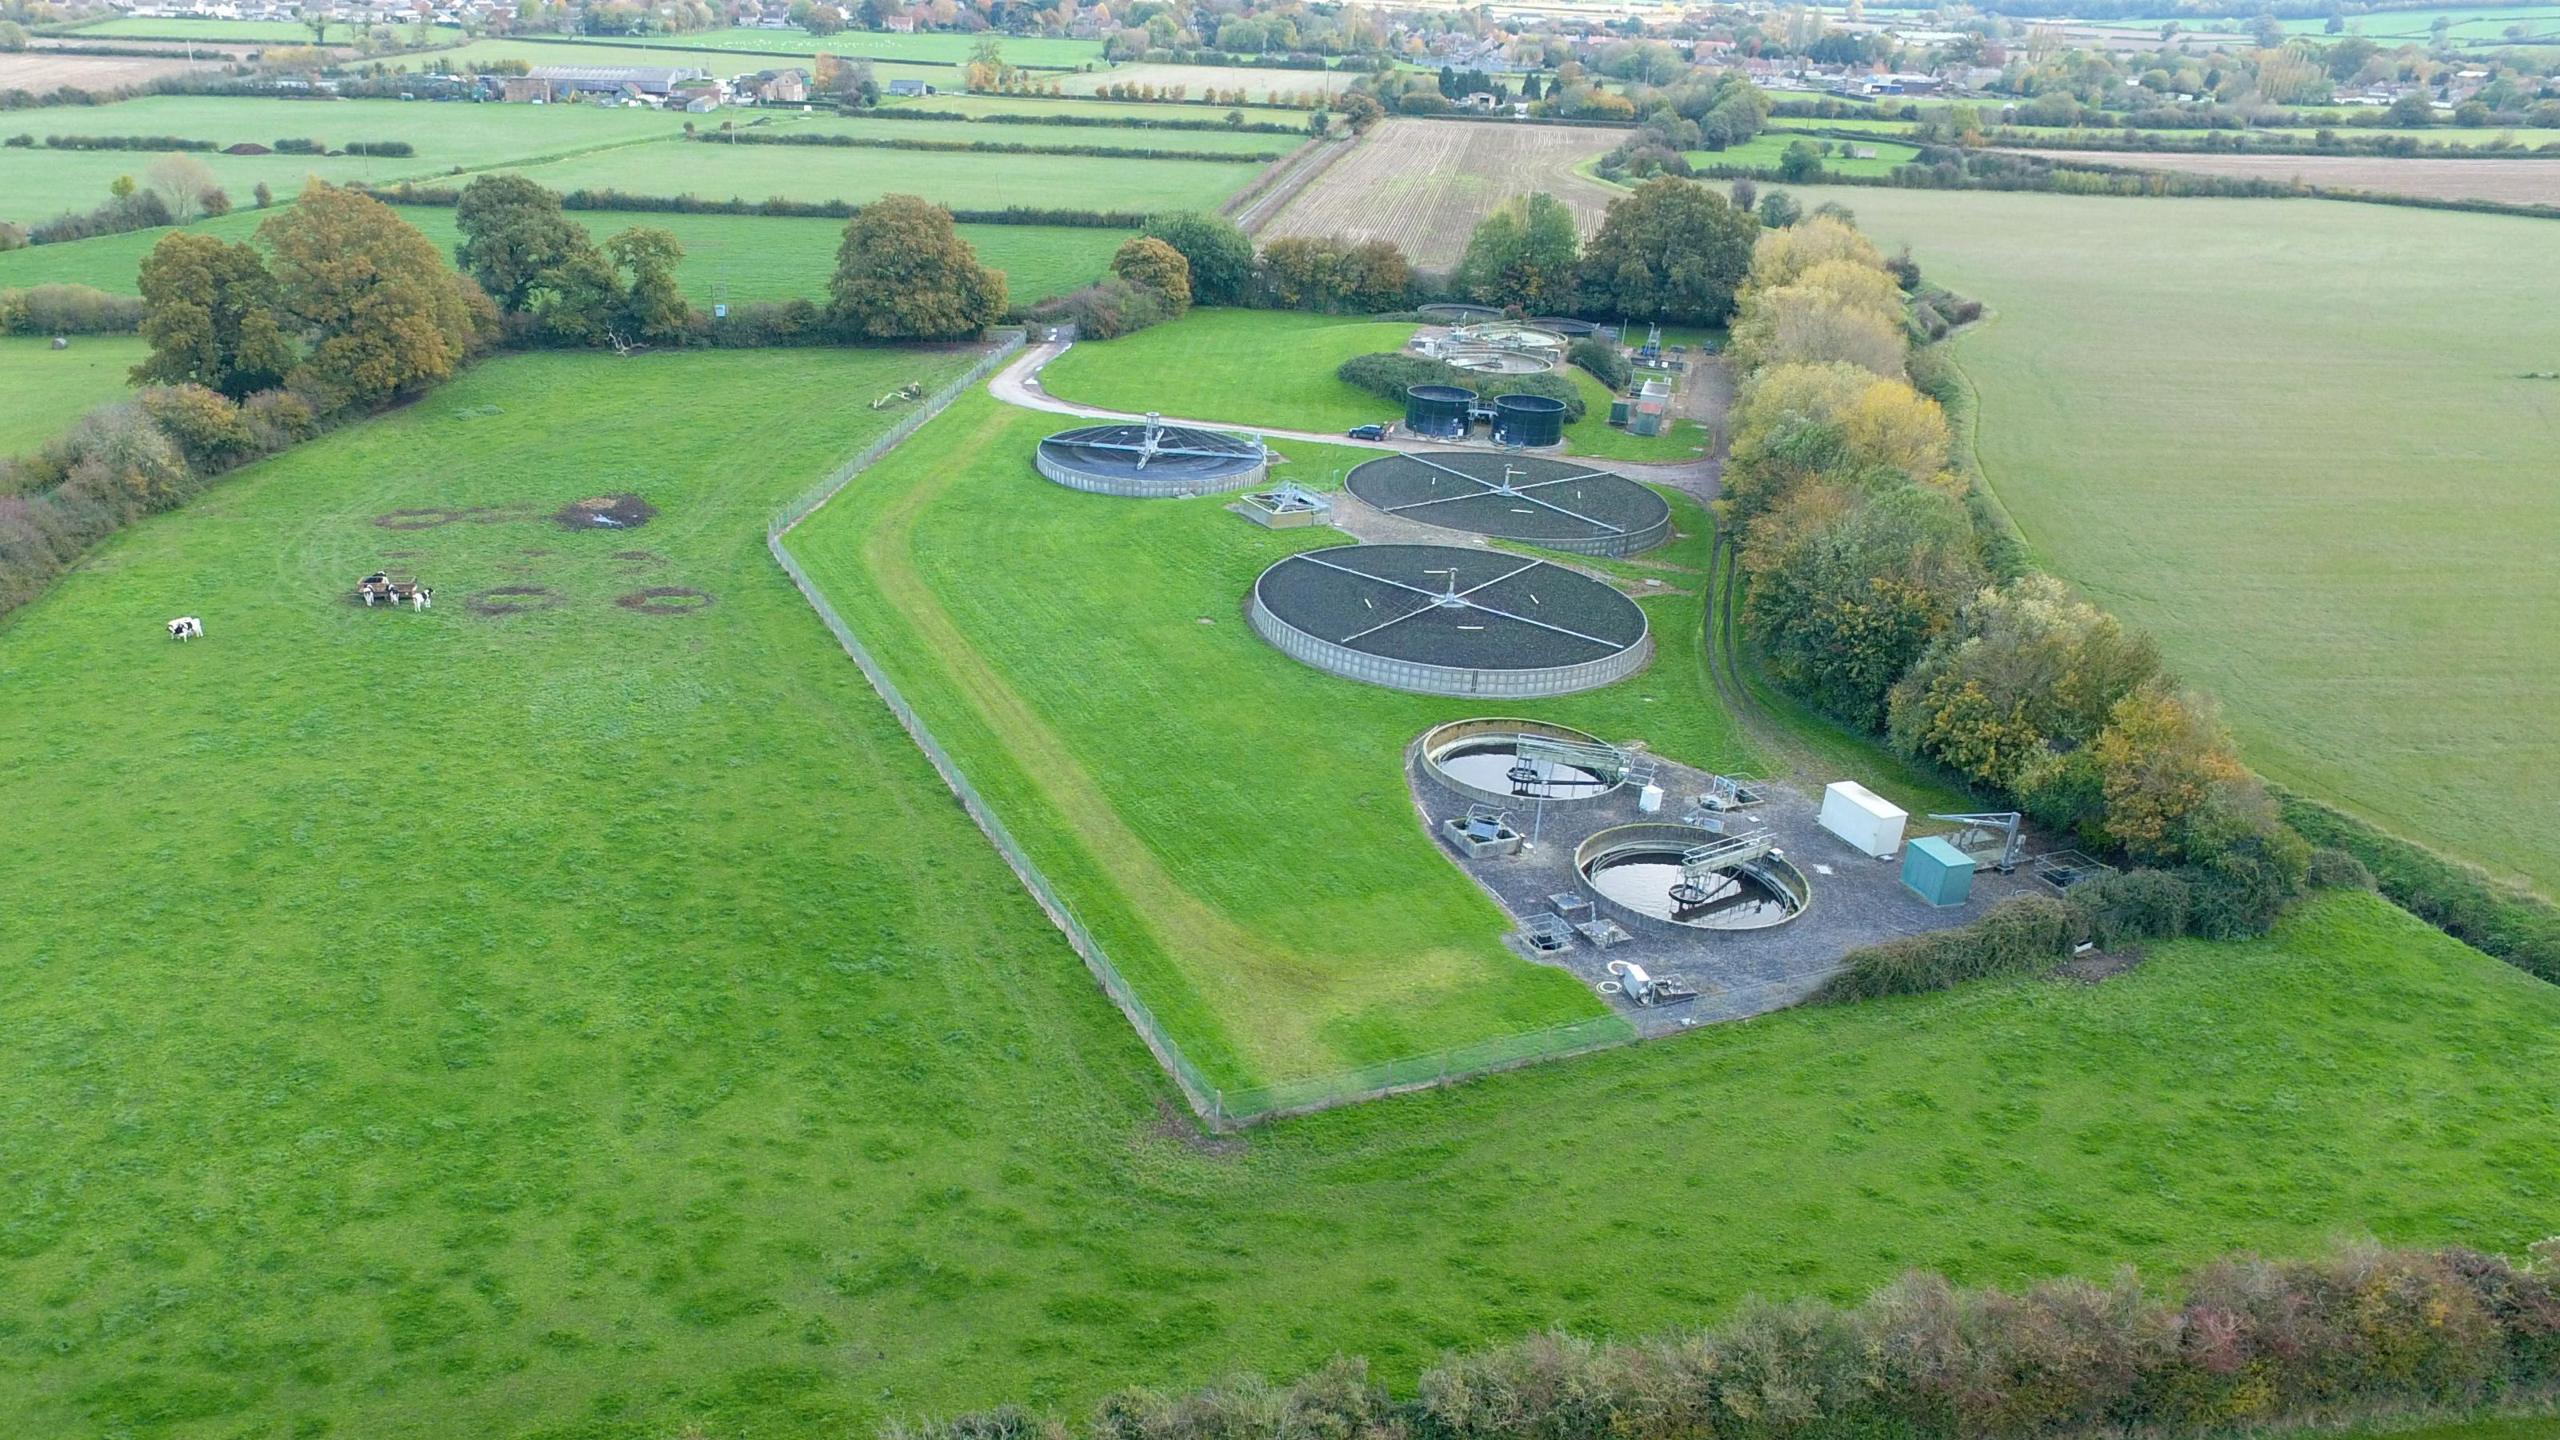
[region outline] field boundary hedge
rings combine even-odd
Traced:
[[[839,133],[800,132],[734,131],[726,132],[695,132],[684,137],[689,141],[719,145],[809,146],[831,148],[860,148],[957,153],[1036,154],[1153,161],[1158,160],[1204,161],[1261,165],[1272,162],[1285,152],[1235,152],[1170,150],[1116,146],[858,136]]]
[[[567,210],[626,211],[641,213],[722,214],[793,218],[851,219],[862,208],[846,201],[803,202],[776,198],[753,202],[736,197],[723,201],[691,196],[636,195],[609,189],[578,189],[561,194],[562,207]],[[1011,207],[999,210],[948,209],[956,223],[1137,230],[1149,218],[1144,212],[1119,212]],[[388,187],[348,186],[387,204],[451,209],[459,203],[459,188],[402,183]]]
[[[1027,333],[1013,329],[986,357],[774,516],[766,532],[769,551],[1017,878],[1083,961],[1101,989],[1126,1018],[1199,1118],[1214,1131],[1231,1131],[1269,1118],[1310,1112],[1451,1083],[1511,1068],[1634,1043],[1639,1037],[1625,1020],[1610,1014],[1319,1076],[1255,1087],[1219,1087],[1194,1064],[1110,958],[1107,950],[1029,856],[867,647],[784,545],[788,533],[1026,345]]]
[[[1041,125],[1077,128],[1128,129],[1220,133],[1272,134],[1303,138],[1310,133],[1305,125],[1263,121],[1231,125],[1221,120],[1154,117],[1121,117],[1051,113],[994,113],[976,116],[965,112],[900,108],[840,109],[838,113],[868,121],[927,121],[1011,125]]]
[[[2456,860],[2316,800],[2275,789],[2286,822],[2313,844],[2346,852],[2365,865],[2382,895],[2446,934],[2545,981],[2560,985],[2560,905],[2523,887],[2500,881],[2475,865]]]

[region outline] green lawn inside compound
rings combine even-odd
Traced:
[[[831,219],[647,212],[569,211],[598,240],[630,226],[652,226],[674,233],[685,248],[677,279],[696,305],[825,298],[846,222]],[[1089,284],[1105,272],[1113,252],[1132,232],[1104,228],[965,224],[956,227],[984,263],[1006,272],[1010,297],[1019,304]],[[83,284],[118,293],[136,294],[139,261],[167,231],[150,230],[0,253],[0,289],[52,283]],[[458,238],[449,206],[401,206],[397,213],[428,236],[449,259]],[[198,223],[192,229],[238,243],[251,240],[264,216],[252,210]]]
[[[1335,372],[1342,363],[1359,355],[1400,350],[1414,333],[1414,324],[1289,312],[1203,308],[1172,322],[1111,341],[1078,344],[1046,366],[1040,380],[1051,395],[1083,404],[1232,424],[1326,431],[1401,418],[1402,406],[1340,381]]]
[[[1401,418],[1402,406],[1342,381],[1335,372],[1343,362],[1362,354],[1400,351],[1416,330],[1413,324],[1275,311],[1199,309],[1177,321],[1108,342],[1080,343],[1046,366],[1040,379],[1049,393],[1063,400],[1134,412],[1148,411],[1219,423],[1313,430],[1338,430]],[[1703,426],[1682,420],[1662,436],[1642,437],[1608,426],[1610,391],[1583,371],[1564,369],[1584,395],[1586,415],[1566,429],[1567,451],[1607,459],[1666,462],[1696,459],[1711,441]]]
[[[890,193],[916,194],[960,210],[1058,204],[1070,208],[1142,213],[1172,210],[1212,211],[1261,172],[1256,165],[1193,159],[1137,160],[1043,154],[984,154],[666,141],[599,151],[548,164],[510,167],[555,190],[594,188],[649,195],[684,194],[712,200],[784,198],[803,201],[864,203]]]
[[[1244,624],[1239,608],[1256,575],[1286,553],[1344,540],[1332,530],[1268,532],[1229,514],[1224,497],[1142,503],[1070,492],[1037,476],[1032,451],[1062,420],[972,397],[793,534],[791,545],[967,768],[1194,1061],[1226,1088],[1293,1081],[1602,1014],[1597,1001],[1564,972],[1528,964],[1499,944],[1510,924],[1418,823],[1401,771],[1402,748],[1431,724],[1482,713],[1485,702],[1404,695],[1323,674],[1278,654]],[[1587,696],[1502,704],[1715,769],[1749,763],[1743,740],[1706,691],[1696,649],[1706,526],[1701,511],[1681,501],[1685,541],[1654,556],[1672,594],[1645,603],[1662,653],[1641,676]],[[1322,488],[1372,453],[1286,441],[1279,475]]]
[[[52,350],[50,337],[0,337],[0,452],[0,458],[30,451],[70,429],[90,409],[124,397],[128,392],[128,371],[148,355],[148,347],[136,336],[72,336],[69,349]]]
[[[2552,437],[2560,434],[2560,381],[2523,377],[2560,369],[2560,308],[2512,303],[2539,285],[2551,236],[2544,221],[2330,202],[2181,200],[2128,204],[2093,198],[1858,189],[1801,191],[1805,204],[1839,200],[1888,251],[1908,244],[1929,278],[1990,304],[1995,318],[1960,339],[1955,352],[1979,395],[1980,459],[1994,489],[2046,564],[2161,640],[2175,669],[2219,698],[2251,762],[2274,778],[2552,892],[2560,883],[2560,726],[2560,651],[2541,622],[2560,601],[2547,538],[2560,532],[2560,490],[2548,481]],[[2356,275],[2361,302],[2341,308],[2324,276]],[[2322,236],[2318,274],[2296,263],[2306,226]]]
[[[1787,1015],[1259,1129],[1221,1150],[1182,1140],[1156,1067],[762,550],[764,517],[896,417],[844,402],[960,363],[905,351],[781,351],[505,357],[408,406],[232,476],[183,510],[138,525],[0,628],[0,777],[14,898],[0,954],[0,1371],[17,1431],[206,1440],[250,1434],[826,1437],[1009,1400],[1076,1417],[1120,1385],[1186,1386],[1364,1353],[1399,1388],[1444,1351],[1548,1329],[1629,1334],[1714,1318],[1747,1295],[1853,1297],[1917,1265],[1983,1284],[2141,1264],[2162,1277],[2231,1247],[2313,1254],[2354,1235],[2512,1250],[2546,1232],[2559,1147],[2560,995],[2362,896],[2319,900],[2262,943],[2167,945],[2102,987],[2027,979],[1922,999]],[[538,518],[564,501],[627,488],[661,507],[643,531],[568,533]],[[350,577],[390,558],[440,587],[428,613],[365,611],[342,598]],[[391,510],[482,504],[536,518],[386,531]],[[672,585],[714,596],[697,615],[644,615],[614,597]],[[467,599],[495,586],[544,586],[556,608],[482,616]],[[201,613],[208,638],[174,646],[159,622]],[[984,568],[1009,561],[1027,528],[1005,530]]]

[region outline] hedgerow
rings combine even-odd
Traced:
[[[741,130],[691,133],[686,139],[724,146],[734,144],[803,146],[970,153],[1040,154],[1142,160],[1199,160],[1262,165],[1278,157],[1278,152],[1213,152],[1070,144],[1046,145],[1017,142],[894,138],[828,133]]]
[[[1602,1343],[1555,1331],[1499,1348],[1449,1356],[1422,1376],[1413,1398],[1397,1398],[1371,1378],[1365,1360],[1342,1359],[1286,1385],[1248,1377],[1180,1395],[1128,1389],[1105,1399],[1081,1428],[1015,1406],[885,1429],[888,1440],[1222,1440],[1259,1436],[1360,1440],[2107,1440],[2133,1433],[2167,1440],[2497,1404],[2548,1404],[2560,1390],[2560,1242],[2543,1241],[2521,1262],[2465,1248],[2396,1251],[2362,1245],[2316,1261],[2221,1258],[2172,1287],[2150,1287],[2128,1266],[2101,1280],[2055,1279],[2017,1290],[1960,1289],[1938,1274],[1912,1273],[1855,1304],[1750,1301],[1719,1325]]]

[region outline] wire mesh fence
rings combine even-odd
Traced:
[[[1617,1015],[1606,1015],[1322,1075],[1245,1088],[1221,1088],[1194,1064],[1111,959],[1101,940],[1082,922],[908,701],[884,668],[784,545],[788,532],[1024,347],[1027,336],[1017,331],[1007,335],[968,371],[930,396],[889,431],[784,507],[767,527],[769,551],[987,839],[1078,954],[1107,997],[1117,1006],[1202,1121],[1222,1131],[1279,1115],[1304,1113],[1632,1042],[1637,1028]]]

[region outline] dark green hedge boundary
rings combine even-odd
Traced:
[[[1013,142],[872,137],[834,133],[743,131],[698,131],[684,137],[692,141],[717,145],[801,146],[968,153],[1036,154],[1138,160],[1200,161],[1262,165],[1278,159],[1283,152],[1215,152],[1069,144],[1049,145]]]
[[[761,201],[704,199],[700,197],[635,195],[608,189],[577,189],[561,195],[563,209],[652,213],[749,215],[771,217],[849,219],[861,208],[843,200],[808,202],[774,198]],[[1143,213],[1013,207],[996,210],[954,209],[950,212],[957,223],[1115,229],[1138,229],[1149,218]],[[387,204],[450,208],[458,204],[459,190],[453,187],[430,187],[406,183],[389,187],[352,186]]]
[[[2453,937],[2544,980],[2560,984],[2560,906],[2521,887],[2499,881],[2477,867],[2444,856],[2317,801],[2278,790],[2284,820],[2313,844],[2346,852],[2362,862],[2385,897]]]
[[[995,112],[983,116],[959,112],[895,108],[843,109],[842,113],[869,121],[931,121],[1015,125],[1039,125],[1082,128],[1272,134],[1303,138],[1309,132],[1304,124],[1250,121],[1233,125],[1220,120],[1124,116]]]

